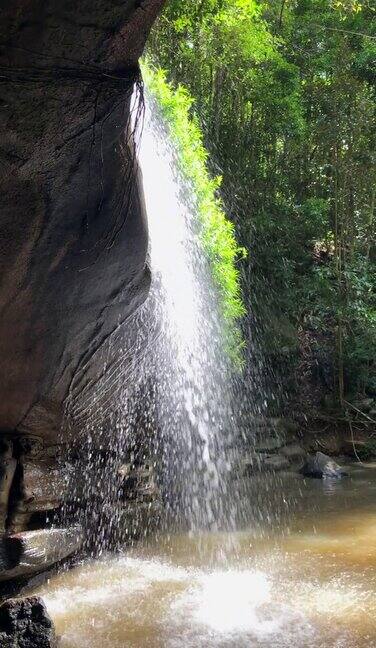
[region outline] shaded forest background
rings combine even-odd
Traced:
[[[181,83],[194,100],[191,111],[200,124],[214,174],[222,176],[221,197],[236,228],[238,243],[249,251],[246,259],[239,260],[242,288],[251,315],[244,323],[245,334],[259,351],[249,356],[250,372],[261,356],[268,373],[265,383],[270,392],[269,410],[275,414],[287,409],[314,419],[322,413],[339,418],[348,407],[366,411],[369,419],[376,417],[364,401],[376,396],[376,315],[375,138],[376,8],[371,0],[202,0],[169,0],[150,41],[149,58],[165,70],[168,78],[175,86]]]

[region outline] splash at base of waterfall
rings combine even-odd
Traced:
[[[335,484],[329,492],[319,480],[305,481],[295,478],[279,485],[287,491],[302,490],[301,508],[290,526],[278,529],[271,536],[262,531],[239,531],[234,533],[184,534],[160,537],[123,555],[108,555],[97,561],[89,561],[71,571],[56,577],[38,592],[43,596],[61,639],[62,648],[199,648],[376,648],[376,515],[374,509],[376,486],[376,469],[355,469],[351,478]]]

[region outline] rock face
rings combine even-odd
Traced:
[[[290,419],[259,417],[253,417],[249,437],[241,437],[238,442],[243,451],[238,465],[234,465],[234,475],[248,478],[256,474],[266,472],[295,471],[300,469],[304,463],[306,452],[296,441],[296,435],[298,428],[297,424]]]
[[[148,239],[141,185],[136,163],[129,118],[129,106],[135,82],[139,77],[137,62],[152,23],[163,4],[163,0],[83,0],[79,2],[55,0],[4,0],[1,4],[0,39],[0,121],[2,136],[0,152],[0,190],[2,195],[0,246],[0,430],[50,436],[59,429],[63,403],[73,383],[84,373],[95,383],[97,351],[143,302],[148,292],[149,274],[146,263]]]
[[[2,648],[57,648],[57,641],[53,625],[42,600],[38,597],[30,597],[25,599],[11,599],[4,603],[0,608],[0,644]]]
[[[29,570],[30,542],[35,542],[33,571],[77,548],[77,540],[70,542],[69,531],[60,528],[62,548],[60,554],[44,531],[49,519],[69,498],[68,488],[70,465],[61,463],[62,445],[80,437],[82,419],[72,417],[69,428],[62,427],[67,402],[75,413],[81,404],[93,401],[98,380],[107,381],[107,372],[116,377],[114,364],[129,328],[135,336],[133,317],[148,294],[150,279],[147,263],[148,236],[140,173],[137,165],[133,123],[129,114],[133,91],[140,86],[139,61],[148,33],[165,0],[2,0],[0,11],[0,131],[0,189],[2,200],[0,215],[0,529],[15,545],[17,536],[21,554]],[[23,559],[5,564],[9,557],[6,549],[0,578],[6,577]],[[114,384],[110,382],[110,398],[116,398]]]

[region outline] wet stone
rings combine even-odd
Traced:
[[[59,507],[67,499],[69,482],[68,477],[69,467],[61,467],[53,462],[34,462],[27,460],[21,460],[22,476],[18,492],[15,500],[12,504],[12,509],[9,522],[9,530],[14,533],[26,529],[32,514],[36,512],[53,510]]]
[[[43,454],[44,450],[44,445],[43,441],[40,437],[32,436],[22,436],[16,441],[19,447],[22,455],[26,455],[34,458],[39,457]]]
[[[162,514],[162,506],[160,502],[155,501],[153,502],[128,502],[123,508],[119,517],[119,537],[125,542],[145,536],[157,528]]]
[[[301,470],[301,472],[304,476],[316,478],[332,478],[337,479],[346,475],[346,472],[330,457],[321,452],[317,452],[314,456],[310,455],[308,456],[304,465]]]
[[[1,648],[57,648],[57,640],[53,624],[48,614],[45,606],[41,598],[37,597],[30,597],[25,599],[10,599],[0,606],[0,644]]]
[[[6,523],[8,512],[9,495],[15,472],[17,463],[15,459],[12,456],[12,446],[11,442],[2,440],[0,450],[0,533],[5,531]]]
[[[67,528],[44,529],[33,531],[27,531],[2,538],[2,552],[4,559],[3,563],[4,567],[0,572],[0,581],[4,581],[25,576],[43,571],[52,565],[64,559],[75,552],[83,545],[83,535],[80,527]]]
[[[122,478],[121,494],[121,498],[124,502],[129,501],[136,500],[140,502],[146,502],[150,503],[155,501],[161,496],[156,482],[155,469],[151,466],[145,464],[137,467],[132,467],[129,465],[123,465],[119,472]]]

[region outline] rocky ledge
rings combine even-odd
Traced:
[[[365,442],[356,441],[338,437],[334,434],[329,433],[315,437],[306,436],[300,432],[299,427],[295,422],[289,419],[277,418],[254,418],[249,437],[236,440],[242,450],[241,456],[233,467],[233,474],[235,479],[242,477],[247,478],[260,473],[285,471],[313,478],[339,478],[347,475],[333,457],[339,460],[344,459],[346,455],[354,457],[354,451],[364,452]],[[326,449],[326,453],[322,452],[320,448]]]

